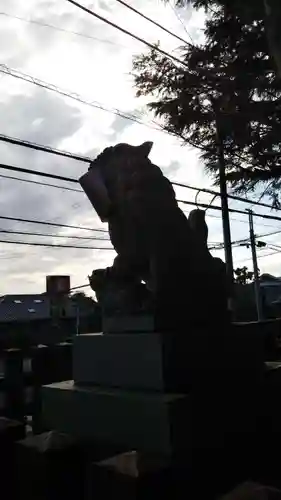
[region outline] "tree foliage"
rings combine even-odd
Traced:
[[[247,23],[251,22],[254,20],[264,20],[265,22],[267,38],[271,53],[275,59],[275,63],[281,79],[281,38],[280,34],[281,12],[281,5],[280,0],[175,0],[175,6],[182,7],[188,5],[192,5],[196,8],[203,8],[207,11],[212,11],[213,6],[219,6],[229,10],[230,9],[243,19]]]
[[[84,292],[80,291],[81,292],[76,292],[71,295],[71,301],[81,310],[85,311],[89,311],[94,310],[97,305],[96,301],[91,297],[87,296]]]
[[[134,59],[133,69],[138,96],[144,95],[153,97],[148,106],[161,121],[164,129],[178,136],[186,143],[199,148],[207,170],[218,183],[217,142],[216,130],[218,124],[224,142],[227,180],[238,191],[247,191],[255,188],[257,184],[264,183],[266,193],[275,198],[281,183],[280,175],[281,159],[281,81],[277,76],[275,63],[269,51],[264,25],[262,0],[243,2],[239,0],[178,0],[181,5],[191,3],[196,7],[203,7],[209,10],[205,30],[206,42],[204,46],[197,47],[192,45],[179,48],[183,65],[178,64],[153,50]]]
[[[248,283],[253,281],[254,277],[254,273],[248,270],[249,269],[245,266],[241,268],[237,268],[234,272],[235,278],[235,282],[242,285],[246,285]]]

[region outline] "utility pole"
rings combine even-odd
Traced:
[[[225,168],[224,147],[223,134],[219,116],[220,111],[216,109],[216,108],[213,102],[213,107],[215,118],[216,133],[217,147],[218,161],[219,171],[220,189],[221,201],[222,215],[223,233],[224,244],[225,258],[227,277],[230,284],[233,284],[233,260],[232,253],[231,236],[229,214]],[[229,307],[232,313],[234,312],[234,308],[233,299],[230,299]]]
[[[229,214],[226,182],[225,167],[224,151],[222,135],[220,129],[219,124],[217,119],[216,121],[217,133],[217,146],[219,169],[220,188],[222,211],[223,235],[224,242],[225,256],[228,277],[233,282],[233,260],[232,255],[231,236]]]
[[[248,210],[249,216],[250,241],[252,254],[253,265],[254,277],[255,291],[256,305],[257,311],[258,321],[263,321],[263,313],[261,293],[260,286],[259,273],[257,261],[256,246],[256,240],[254,232],[253,215],[252,210]]]
[[[80,304],[76,303],[76,308],[75,306],[76,312],[76,335],[79,335],[80,329],[80,310],[79,305]]]

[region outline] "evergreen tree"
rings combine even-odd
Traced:
[[[270,54],[265,30],[263,1],[259,0],[255,2],[238,0],[195,0],[191,2],[195,7],[205,7],[208,11],[205,31],[206,45],[198,47],[191,45],[179,48],[184,65],[178,64],[160,54],[155,50],[135,58],[133,64],[137,95],[153,96],[148,106],[161,121],[164,129],[182,138],[183,141],[200,149],[207,169],[218,183],[217,146],[217,138],[216,133],[218,124],[224,142],[227,179],[237,191],[256,189],[257,184],[265,183],[265,191],[276,201],[281,183],[280,175],[281,159],[281,81],[277,76],[275,63]],[[179,0],[178,4],[187,4],[189,0]]]
[[[206,11],[212,11],[212,8],[218,6],[225,8],[234,12],[243,20],[247,23],[252,22],[255,20],[261,20],[265,21],[266,31],[269,46],[271,53],[275,59],[275,63],[279,73],[279,77],[281,78],[281,36],[280,32],[281,16],[281,4],[280,0],[176,0],[175,5],[182,7],[186,5],[192,5],[196,8],[205,8]]]
[[[245,285],[248,283],[253,281],[254,277],[254,273],[248,270],[248,269],[245,265],[244,267],[235,269],[234,272],[235,279],[235,283],[243,285]]]

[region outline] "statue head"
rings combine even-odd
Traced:
[[[130,169],[131,165],[142,164],[149,161],[148,157],[153,145],[153,142],[145,142],[138,146],[134,146],[124,143],[117,144],[116,146],[106,148],[103,152],[98,155],[96,159],[91,162],[88,172],[81,177],[79,181],[82,187],[99,216],[102,221],[108,221],[112,210],[113,199],[112,186],[114,186],[114,182],[118,176],[118,170],[123,169]]]

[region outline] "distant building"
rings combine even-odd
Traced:
[[[281,295],[281,279],[278,277],[273,276],[269,274],[264,274],[260,276],[260,285],[264,300],[267,305],[269,305],[273,303],[279,299]]]
[[[52,316],[51,300],[46,294],[13,294],[11,295],[5,295],[0,297],[0,322],[26,321],[50,319]],[[76,317],[76,310],[74,305],[70,299],[66,300],[64,310],[62,316],[66,318]]]

